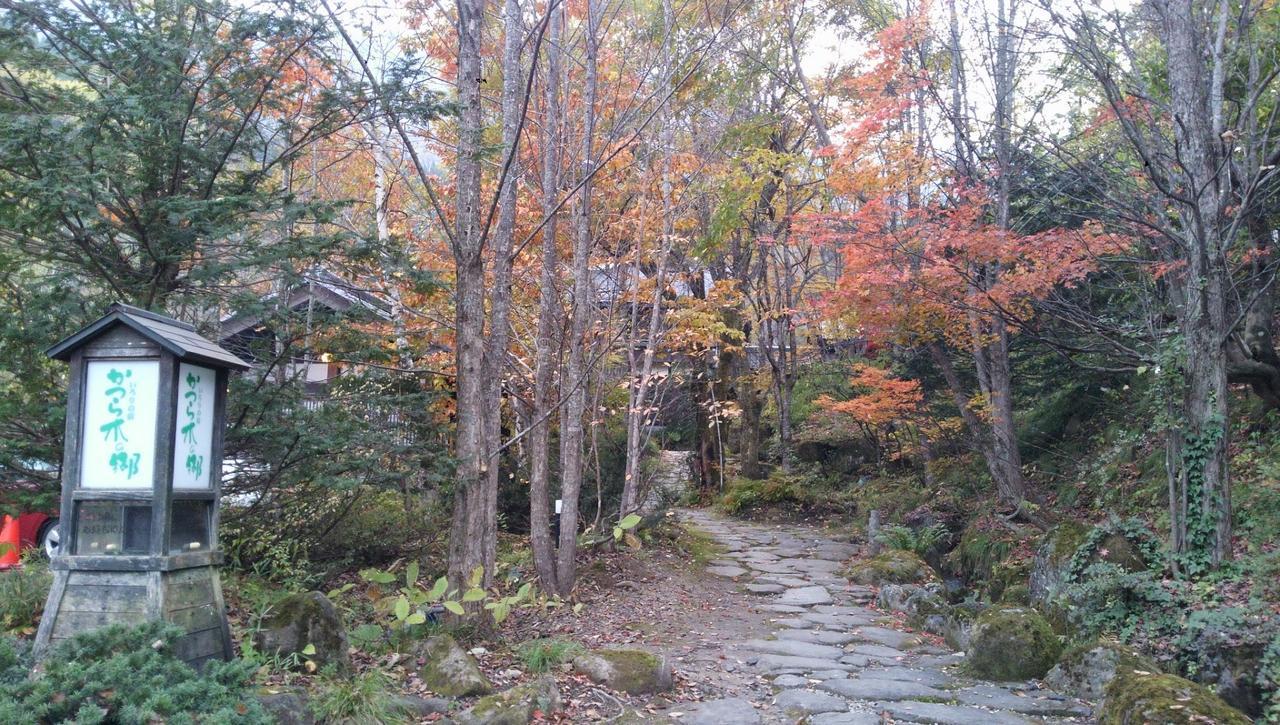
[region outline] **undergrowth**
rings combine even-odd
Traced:
[[[555,666],[568,662],[584,651],[583,645],[573,641],[556,638],[543,638],[523,642],[516,647],[516,655],[528,670],[534,672],[545,672]]]

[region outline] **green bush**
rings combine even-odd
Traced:
[[[29,634],[37,624],[52,582],[52,577],[42,553],[34,551],[24,557],[22,567],[0,572],[0,631]]]
[[[877,538],[889,548],[910,551],[922,557],[926,555],[950,535],[947,529],[943,524],[939,523],[917,529],[899,525],[890,526],[883,529]]]
[[[529,671],[536,672],[545,672],[552,667],[569,661],[578,654],[584,651],[584,647],[575,641],[553,638],[544,638],[522,642],[516,649],[517,656]]]
[[[770,505],[804,502],[804,493],[797,478],[775,471],[769,478],[761,480],[739,478],[732,481],[721,501],[721,505],[728,514],[741,514]]]
[[[170,653],[170,643],[183,633],[171,625],[155,622],[135,627],[116,625],[83,633],[57,646],[44,662],[44,673],[0,688],[0,723],[42,722],[113,723],[145,725],[152,723],[269,724],[271,720],[248,688],[255,666],[245,661],[210,662],[200,674]],[[0,647],[0,661],[8,657]]]

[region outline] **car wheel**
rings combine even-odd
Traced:
[[[51,519],[42,528],[39,538],[39,545],[47,558],[52,558],[58,555],[61,541],[60,528],[58,519]]]

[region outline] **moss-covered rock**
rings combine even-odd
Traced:
[[[338,612],[330,600],[321,592],[307,592],[287,596],[275,605],[263,618],[253,636],[254,647],[259,651],[284,657],[295,655],[311,660],[319,667],[333,666],[340,672],[350,671],[350,664],[347,635]]]
[[[1057,663],[1045,676],[1045,682],[1054,689],[1084,699],[1099,701],[1104,698],[1106,688],[1117,674],[1136,671],[1159,672],[1160,668],[1155,662],[1120,644],[1104,640],[1088,642],[1074,646],[1065,651]]]
[[[1250,719],[1230,706],[1206,687],[1174,675],[1145,670],[1119,672],[1106,688],[1104,702],[1098,717],[1100,725],[1140,725],[1148,723],[1158,723],[1175,725],[1213,723],[1220,725],[1249,725]]]
[[[1079,522],[1068,520],[1052,528],[1040,541],[1033,559],[1028,581],[1030,601],[1038,605],[1050,604],[1064,588],[1069,563],[1079,546],[1085,542],[1090,529]]]
[[[900,584],[919,584],[936,581],[937,577],[932,568],[920,557],[912,552],[898,549],[888,549],[871,558],[854,560],[846,571],[846,576],[855,583],[863,585]]]
[[[447,697],[459,697],[490,694],[493,688],[473,657],[449,635],[437,635],[417,644],[413,652],[420,662],[419,675],[426,686],[435,693]]]
[[[561,699],[554,679],[548,675],[544,675],[533,681],[480,699],[472,707],[458,715],[454,721],[460,725],[525,725],[534,720],[536,712],[548,715],[561,711]]]
[[[595,682],[628,694],[649,694],[669,690],[673,684],[671,665],[665,656],[637,649],[619,649],[594,650],[580,655],[573,660],[574,669]]]
[[[967,649],[966,663],[975,675],[997,681],[1010,681],[1041,677],[1055,664],[1062,649],[1059,639],[1043,616],[1029,607],[1002,607],[991,608],[979,616],[973,627]]]
[[[1000,602],[1004,604],[1019,605],[1030,605],[1029,587],[1025,584],[1015,584],[1004,588],[1000,597]]]

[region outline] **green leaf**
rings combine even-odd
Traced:
[[[613,537],[615,541],[620,540],[624,534],[624,530],[618,526],[613,527]]]
[[[366,580],[381,584],[387,584],[393,582],[396,577],[391,573],[376,569],[365,569],[360,571],[360,576]]]
[[[628,515],[621,520],[618,525],[625,530],[635,528],[643,519],[638,515],[633,513]]]
[[[584,607],[584,603],[576,603],[573,607],[573,613],[576,615],[580,614]]]
[[[444,608],[453,614],[461,616],[465,614],[465,610],[459,602],[451,600],[447,600],[443,602]]]
[[[528,598],[532,589],[532,583],[526,583],[521,586],[516,595],[516,601],[523,601]]]
[[[395,603],[393,612],[396,619],[402,621],[408,617],[410,608],[410,604],[407,598],[403,596],[400,596]]]
[[[350,634],[352,638],[358,642],[369,643],[381,638],[383,631],[382,627],[375,624],[367,623],[353,629]]]
[[[427,596],[432,600],[436,600],[443,597],[448,587],[448,581],[446,576],[440,576],[435,582]]]
[[[478,566],[470,572],[469,585],[472,587],[478,587],[483,580],[484,572],[484,566]]]
[[[317,650],[314,644],[309,643],[302,649],[302,654],[309,657],[315,655]]]
[[[420,610],[418,610],[409,615],[405,620],[405,625],[419,625],[426,622],[426,615]]]
[[[480,601],[486,598],[486,592],[482,589],[477,587],[469,590],[465,593],[462,599],[463,602],[473,602]]]
[[[406,566],[405,573],[405,577],[406,585],[411,587],[415,585],[419,576],[419,563],[416,561],[412,561]]]
[[[502,621],[506,619],[510,612],[510,606],[504,603],[500,603],[492,610],[492,615],[495,622],[500,624]]]

